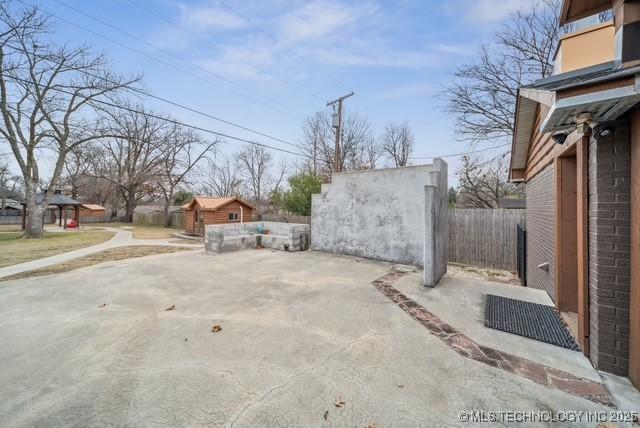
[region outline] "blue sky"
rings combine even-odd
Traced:
[[[430,156],[461,152],[468,148],[468,143],[455,140],[453,120],[443,110],[443,101],[437,96],[451,79],[456,67],[471,61],[480,44],[491,40],[492,35],[513,9],[531,6],[531,0],[361,1],[320,0],[316,1],[279,0],[248,1],[226,0],[161,1],[157,0],[43,0],[38,3],[46,11],[96,32],[187,72],[180,71],[53,17],[54,31],[50,37],[59,42],[86,43],[109,57],[115,70],[121,73],[144,73],[144,87],[155,94],[291,142],[299,141],[303,118],[325,108],[326,101],[352,90],[357,94],[346,103],[347,109],[367,116],[378,135],[387,122],[407,120],[416,137],[416,156]],[[151,108],[169,113],[180,120],[239,136],[285,146],[159,102],[147,101]],[[136,40],[65,6],[62,2],[127,31],[144,41]],[[448,159],[451,175],[456,171],[457,159]],[[237,143],[227,142],[221,150],[229,151],[237,148]]]

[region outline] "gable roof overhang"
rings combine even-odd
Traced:
[[[529,144],[533,130],[536,115],[538,106],[537,102],[521,95],[519,90],[518,92],[515,117],[515,124],[511,152],[509,174],[510,181],[522,181],[523,177],[514,177],[514,171],[524,169],[526,165]]]
[[[597,14],[611,8],[612,4],[612,0],[563,0],[561,8],[559,23],[560,26],[564,26],[568,23]]]
[[[539,132],[544,134],[565,131],[575,127],[579,116],[588,113],[592,122],[599,123],[615,120],[640,102],[640,66],[626,69],[619,68],[612,64],[605,64],[576,73],[568,73],[540,80],[531,85],[520,88],[518,92],[515,119],[515,128],[513,137],[509,178],[513,182],[524,181],[524,172],[526,168],[530,141],[535,129],[539,105],[549,106],[549,112],[541,122]]]

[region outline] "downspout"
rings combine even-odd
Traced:
[[[243,223],[243,208],[241,204],[240,207],[240,223]]]

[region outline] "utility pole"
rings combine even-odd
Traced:
[[[334,172],[340,172],[340,141],[342,122],[342,104],[345,99],[350,97],[354,95],[353,90],[348,94],[340,97],[332,101],[327,102],[327,106],[334,106],[334,117],[333,126],[335,129],[336,136],[335,137],[335,145],[334,168]],[[335,106],[337,103],[337,113]]]

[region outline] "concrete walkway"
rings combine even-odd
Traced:
[[[175,238],[167,239],[134,239],[132,231],[119,228],[105,227],[99,229],[116,233],[109,241],[95,245],[27,262],[5,267],[0,269],[0,278],[57,264],[102,251],[113,248],[138,245],[150,246],[155,245],[177,247],[198,248],[202,248],[202,244],[198,243],[191,244],[175,243],[169,242]]]

